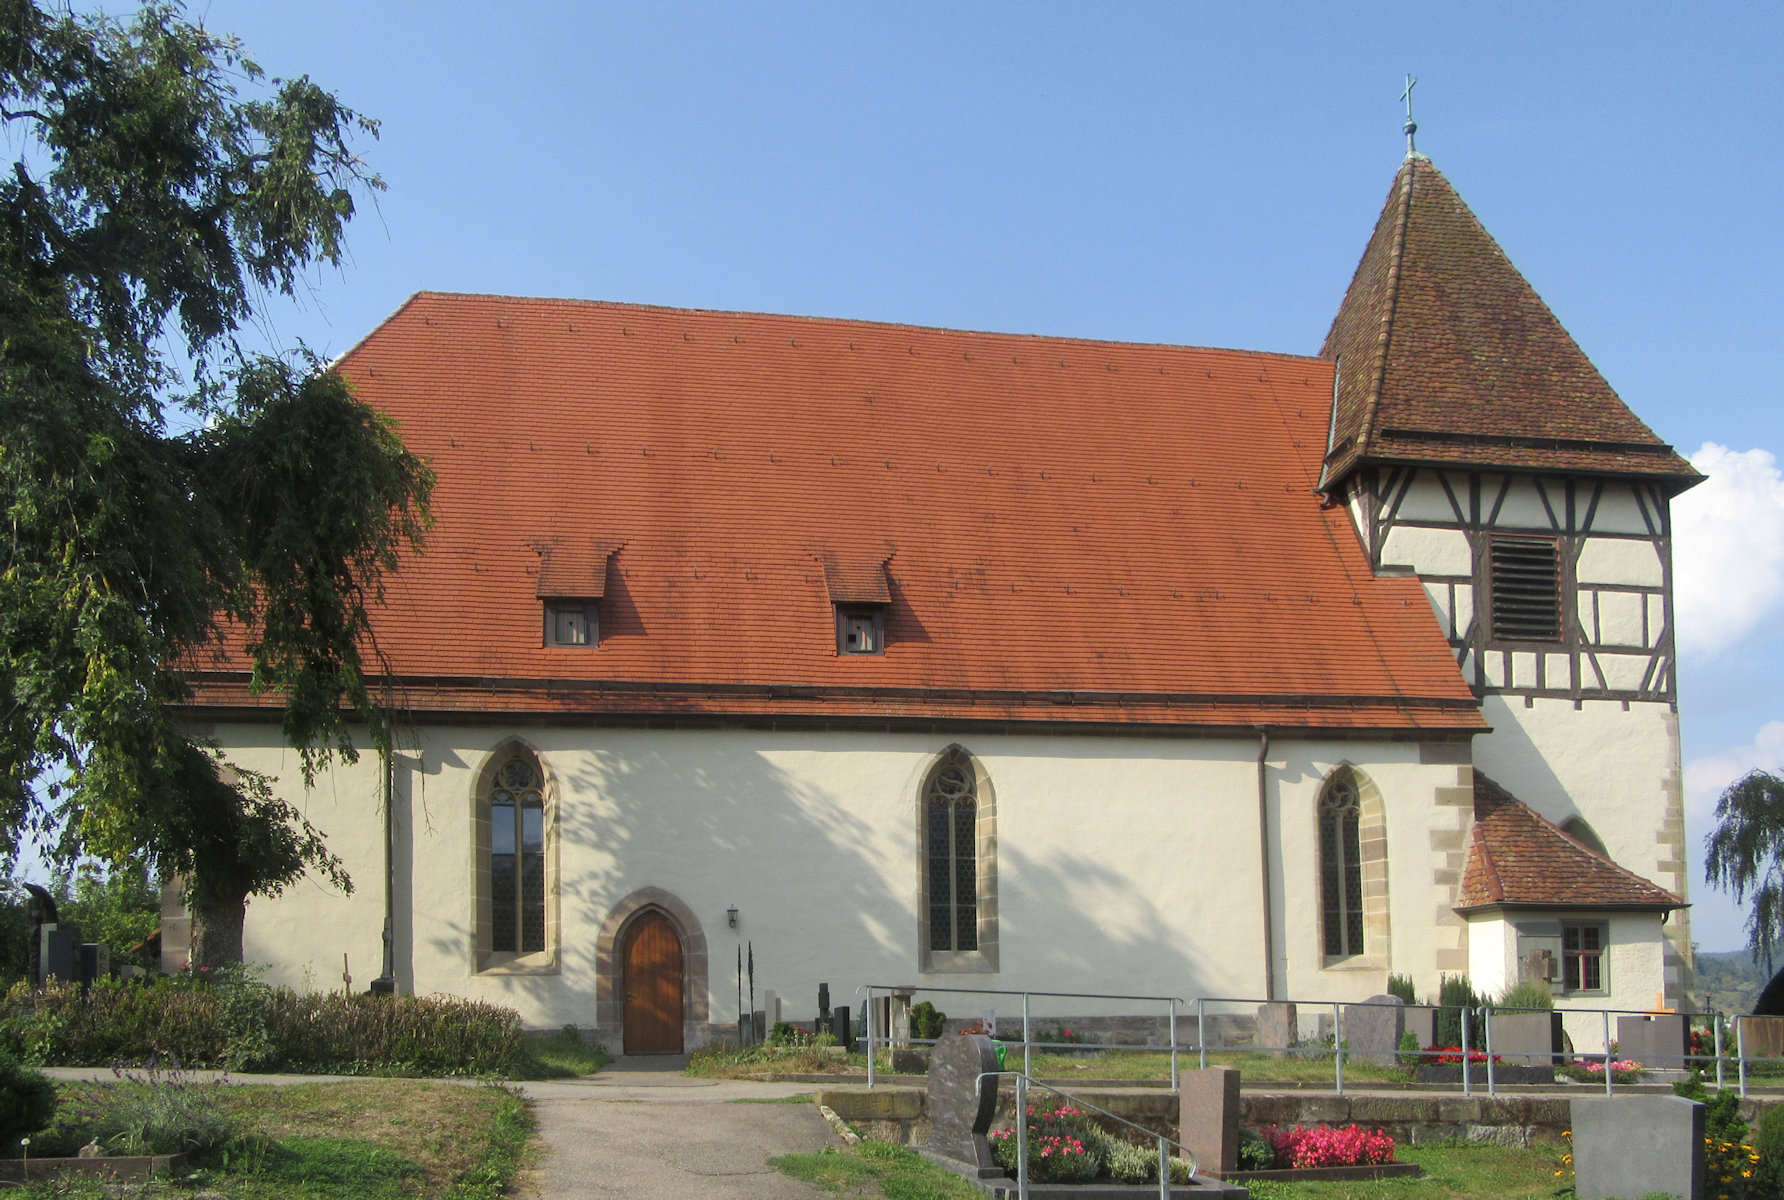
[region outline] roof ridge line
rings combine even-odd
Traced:
[[[1384,386],[1386,364],[1398,302],[1405,248],[1410,218],[1413,184],[1416,173],[1410,154],[1402,168],[1403,180],[1383,306],[1371,372],[1370,385],[1356,445],[1356,455],[1360,457],[1367,454],[1373,441],[1380,397]]]

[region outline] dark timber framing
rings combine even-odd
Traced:
[[[1473,568],[1467,576],[1418,571],[1422,583],[1448,589],[1446,635],[1473,690],[1534,698],[1585,699],[1676,704],[1668,479],[1649,481],[1406,465],[1380,465],[1355,472],[1346,483],[1347,495],[1373,569],[1383,574],[1405,569],[1381,562],[1388,534],[1399,528],[1462,530],[1468,537]],[[1561,633],[1559,640],[1516,640],[1497,638],[1490,626],[1489,538],[1505,535],[1554,538],[1560,553]],[[1662,573],[1657,585],[1591,583],[1582,587],[1578,581],[1579,557],[1589,539],[1636,541],[1655,547]],[[1605,641],[1599,597],[1609,593],[1640,594],[1642,646]],[[1502,522],[1507,499],[1518,480],[1532,483],[1546,519],[1538,525]],[[1609,529],[1598,523],[1601,503],[1613,488],[1632,496],[1644,530]],[[1403,510],[1421,475],[1437,483],[1450,511],[1448,519],[1409,516]],[[1647,658],[1637,687],[1611,688],[1601,660],[1608,656]],[[1514,686],[1513,654],[1535,655],[1535,683]],[[1565,655],[1572,664],[1566,680],[1550,678],[1549,656]],[[1469,618],[1458,626],[1458,591],[1470,589]],[[1502,683],[1489,683],[1488,663],[1497,656]]]

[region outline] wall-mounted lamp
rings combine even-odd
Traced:
[[[726,911],[728,927],[734,929],[738,927],[739,909],[734,905],[728,907]]]

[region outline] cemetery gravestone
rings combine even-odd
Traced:
[[[1494,1011],[1489,1014],[1492,1052],[1508,1063],[1550,1069],[1563,1049],[1562,1013],[1557,1012],[1510,1013]]]
[[[1704,1105],[1671,1095],[1632,1095],[1571,1102],[1572,1143],[1578,1200],[1607,1200],[1618,1197],[1645,1197],[1656,1193],[1684,1200],[1702,1200],[1704,1193]]]
[[[1255,1046],[1258,1051],[1278,1057],[1284,1057],[1297,1040],[1297,1015],[1295,1004],[1282,1002],[1269,1002],[1258,1006],[1256,1022]]]
[[[1639,1062],[1646,1067],[1658,1069],[1681,1069],[1687,1066],[1686,1058],[1688,1042],[1687,1018],[1681,1014],[1654,1014],[1650,1015],[1619,1016],[1617,1024],[1618,1057]]]
[[[928,1077],[928,1109],[932,1128],[928,1148],[931,1153],[964,1165],[980,1178],[994,1178],[1004,1173],[994,1162],[987,1140],[997,1101],[997,1079],[979,1080],[982,1073],[998,1071],[995,1045],[988,1036],[969,1034],[941,1038],[933,1048]]]
[[[1361,1004],[1347,1005],[1343,1008],[1344,1039],[1349,1048],[1348,1061],[1392,1067],[1398,1063],[1397,1051],[1405,1025],[1404,1001],[1399,997],[1376,994]]]
[[[1237,1069],[1215,1067],[1183,1072],[1180,1076],[1179,1103],[1179,1141],[1194,1154],[1199,1171],[1224,1178],[1237,1169],[1240,1103],[1240,1073]]]

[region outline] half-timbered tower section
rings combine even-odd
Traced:
[[[1418,576],[1461,670],[1495,732],[1474,742],[1474,764],[1581,842],[1683,897],[1686,885],[1674,659],[1669,501],[1699,476],[1624,405],[1440,173],[1420,155],[1404,162],[1322,353],[1338,361],[1323,489],[1347,508],[1375,574]],[[1689,935],[1682,911],[1666,923],[1668,1000],[1679,999],[1688,969]]]

